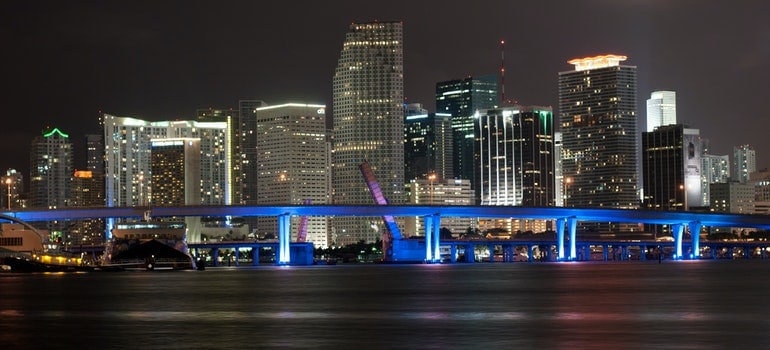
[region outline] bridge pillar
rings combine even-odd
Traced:
[[[451,253],[450,260],[452,264],[453,262],[453,264],[457,262],[457,247],[455,243],[452,243],[450,249],[450,255]]]
[[[234,264],[237,268],[239,265],[239,258],[240,252],[238,247],[236,246],[234,249],[234,257],[235,259]]]
[[[465,245],[465,252],[466,262],[471,263],[475,263],[475,245],[471,243],[472,244],[469,244]]]
[[[258,246],[254,246],[252,249],[252,254],[253,266],[258,266],[259,264],[259,252],[260,248]]]
[[[647,249],[647,245],[641,245],[639,249],[640,255],[639,259],[642,261],[646,261]]]
[[[431,215],[423,216],[424,225],[425,247],[425,262],[429,263],[433,261],[434,258],[433,253],[432,245],[433,245],[433,218]]]
[[[570,253],[569,260],[575,260],[577,255],[576,246],[576,234],[577,218],[573,216],[567,219],[569,233],[570,245]]]
[[[290,242],[291,238],[290,233],[290,222],[291,214],[283,214],[278,216],[278,226],[279,246],[277,260],[278,265],[286,265],[290,264]]]
[[[590,261],[591,259],[591,245],[589,244],[585,244],[584,247],[583,261]]]
[[[530,263],[534,261],[533,254],[533,245],[527,245],[528,253],[528,260]]]
[[[701,222],[696,221],[694,222],[689,222],[688,227],[690,232],[692,245],[692,252],[691,259],[700,259],[700,233],[702,226]]]
[[[672,224],[671,227],[675,242],[675,254],[674,259],[682,259],[683,257],[682,241],[683,237],[684,225],[682,224]]]
[[[565,258],[564,241],[564,232],[566,219],[562,218],[556,219],[556,228],[557,240],[558,260],[562,262]]]
[[[433,242],[432,248],[433,250],[433,258],[435,262],[441,262],[440,249],[440,234],[441,218],[440,214],[435,214],[432,216]]]
[[[219,249],[215,247],[211,249],[211,253],[212,261],[213,266],[219,266]]]
[[[495,245],[487,245],[489,253],[489,262],[492,263],[494,262],[495,256]]]
[[[603,256],[603,261],[608,261],[608,254],[609,246],[608,244],[604,244],[602,245],[603,249],[602,248]]]

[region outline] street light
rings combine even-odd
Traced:
[[[5,182],[7,186],[7,191],[8,201],[7,208],[9,212],[11,209],[11,191],[12,179],[9,177],[7,177],[5,181]]]
[[[428,177],[430,188],[430,197],[429,204],[432,205],[433,205],[434,185],[435,184],[433,184],[437,177],[438,176],[434,173],[431,173]]]

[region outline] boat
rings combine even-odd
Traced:
[[[118,223],[112,230],[112,238],[107,242],[102,262],[98,270],[113,271],[136,270],[182,270],[195,268],[194,259],[190,256],[186,241],[186,227],[185,223],[165,222],[138,222],[134,223]]]

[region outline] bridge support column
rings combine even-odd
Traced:
[[[575,260],[577,255],[576,244],[576,237],[577,217],[569,217],[567,221],[569,233],[570,245],[570,253],[569,260]]]
[[[675,242],[675,254],[674,259],[683,259],[682,239],[683,241],[684,224],[672,224],[671,227]]]
[[[494,262],[495,256],[495,245],[488,245],[489,257],[489,262],[492,263]]]
[[[217,266],[219,266],[219,249],[215,247],[211,249],[212,265],[216,267]]]
[[[528,245],[527,247],[528,253],[528,260],[530,263],[534,261],[533,254],[533,247],[532,245]]]
[[[457,248],[456,244],[453,243],[451,246],[450,251],[451,257],[450,255],[450,260],[453,264],[457,262]]]
[[[475,244],[468,244],[466,245],[465,246],[465,252],[466,262],[469,263],[475,263]]]
[[[291,238],[290,233],[290,221],[291,215],[287,214],[283,214],[278,216],[278,227],[279,245],[277,261],[279,265],[286,265],[290,264],[290,242]]]
[[[434,262],[440,262],[440,214],[435,214],[431,215],[424,216],[425,243],[426,249],[425,261],[429,263]]]
[[[639,258],[642,261],[646,261],[647,259],[647,245],[641,245],[639,248],[640,255]]]
[[[432,244],[434,262],[441,262],[440,249],[440,234],[441,218],[440,214],[435,214],[432,216],[433,240],[433,246]]]
[[[692,252],[691,259],[700,259],[700,233],[702,226],[701,222],[694,221],[696,222],[689,222],[688,227],[690,232],[692,245]]]
[[[240,252],[238,247],[236,246],[234,249],[234,257],[235,259],[234,264],[237,268],[239,265],[239,260]]]
[[[608,261],[609,245],[605,244],[602,245],[603,250],[602,248],[603,257],[603,261]]]
[[[558,249],[558,260],[562,262],[565,258],[564,241],[564,232],[566,219],[561,218],[556,220],[556,229]]]
[[[252,249],[252,258],[253,262],[252,265],[254,266],[258,266],[259,264],[259,252],[260,248],[258,246],[254,246]]]

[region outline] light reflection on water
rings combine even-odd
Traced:
[[[104,344],[106,348],[282,348],[486,348],[517,347],[530,348],[630,348],[703,349],[745,346],[765,348],[770,338],[770,278],[770,261],[739,261],[576,263],[539,263],[452,265],[348,265],[280,268],[269,267],[177,272],[145,272],[48,275],[40,274],[0,274],[0,344],[8,344],[10,348],[68,348]]]

